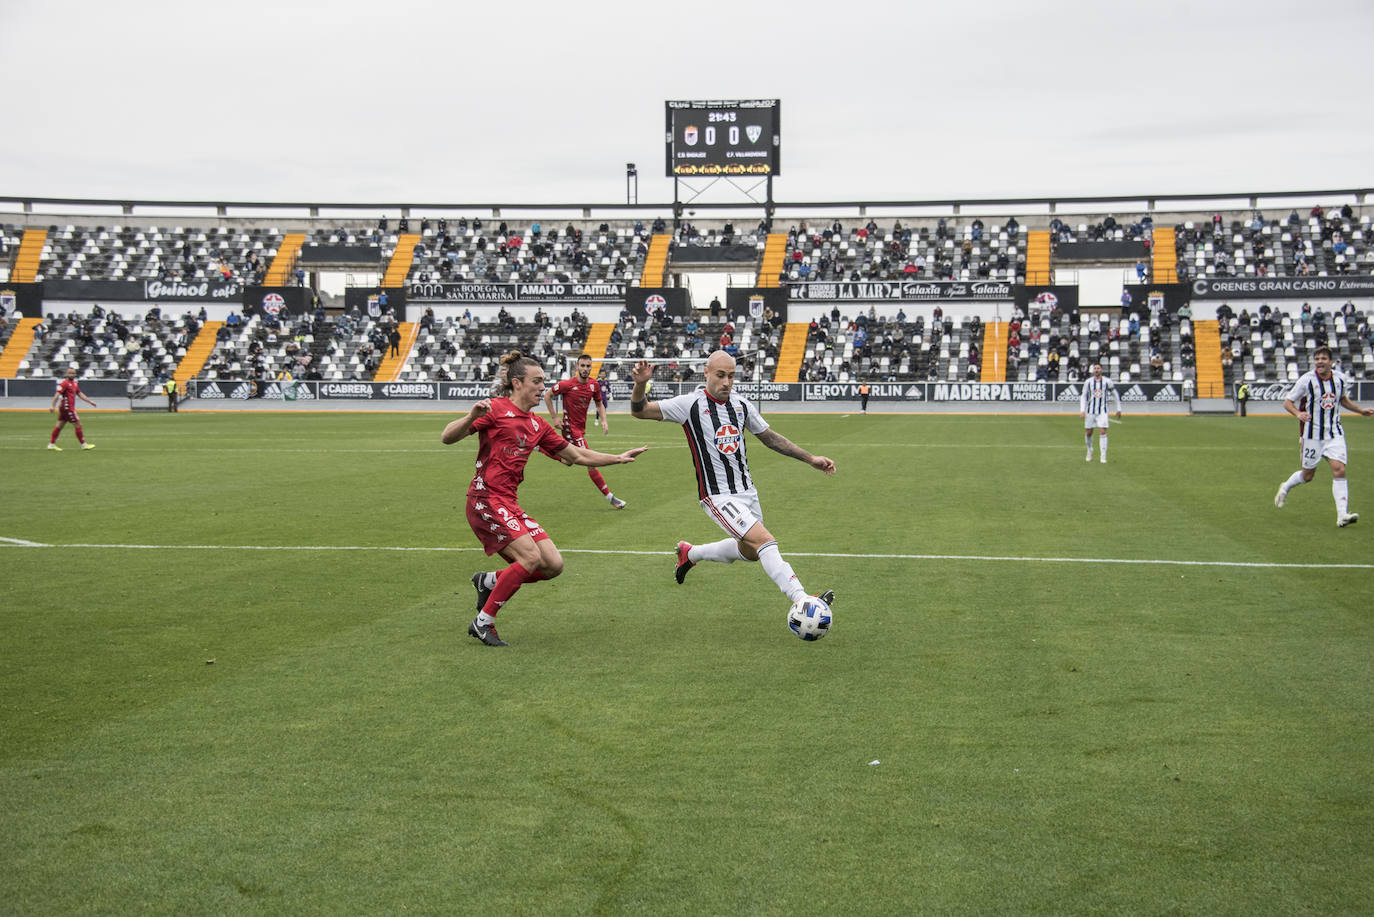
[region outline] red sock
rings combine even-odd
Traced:
[[[79,425],[74,425],[74,431],[79,443],[83,445],[85,442],[82,427]]]
[[[494,617],[508,600],[527,582],[534,582],[545,578],[540,570],[528,571],[517,561],[497,574],[497,581],[484,606],[482,612]]]
[[[59,424],[53,428],[50,439],[50,444],[55,444],[61,429],[61,425]]]
[[[603,495],[608,495],[610,491],[600,472],[595,468],[589,468],[588,473],[593,483],[599,488]]]

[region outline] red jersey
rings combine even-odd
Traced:
[[[592,378],[584,383],[575,377],[559,381],[552,390],[553,397],[562,397],[564,410],[563,435],[567,437],[581,438],[585,436],[586,424],[589,406],[594,402],[600,402],[602,392],[599,380]]]
[[[471,428],[479,434],[479,447],[475,475],[467,491],[468,496],[490,495],[516,502],[518,485],[523,481],[524,468],[533,450],[541,448],[555,455],[569,445],[549,424],[536,415],[523,411],[507,398],[493,397],[489,411],[474,421]]]
[[[76,379],[63,378],[57,384],[57,391],[60,395],[59,409],[65,412],[71,412],[75,410],[76,397],[81,392]]]

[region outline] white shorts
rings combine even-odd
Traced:
[[[1085,429],[1108,429],[1110,421],[1108,413],[1094,414],[1085,414]]]
[[[761,507],[756,491],[740,494],[728,494],[711,497],[701,500],[700,504],[706,514],[726,532],[736,539],[742,539],[752,526],[762,521]]]
[[[1347,450],[1345,438],[1343,434],[1323,440],[1300,439],[1301,465],[1302,469],[1315,469],[1322,459],[1334,460],[1343,464],[1347,463]]]

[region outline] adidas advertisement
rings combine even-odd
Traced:
[[[212,383],[206,384],[202,383],[197,385],[194,391],[195,397],[202,399],[224,399],[226,396],[218,383]]]
[[[1182,400],[1179,391],[1175,386],[1170,384],[1160,387],[1150,399],[1153,402],[1179,402]]]
[[[1121,402],[1146,402],[1149,400],[1139,385],[1132,385],[1128,390],[1120,393]]]
[[[1078,402],[1081,397],[1081,392],[1077,385],[1072,384],[1062,389],[1061,389],[1055,400],[1058,402]]]

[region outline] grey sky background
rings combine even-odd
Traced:
[[[0,155],[0,195],[260,201],[502,203],[614,203],[626,200],[625,163],[638,164],[640,202],[670,202],[673,182],[664,174],[663,103],[669,99],[781,98],[783,171],[773,185],[779,201],[910,200],[961,197],[1242,192],[1374,185],[1374,119],[1367,96],[1374,3],[1352,0],[1137,4],[992,0],[928,5],[874,0],[859,3],[663,4],[529,0],[482,4],[371,0],[247,2],[219,5],[153,0],[113,3],[0,1],[0,53],[9,90]],[[741,200],[740,192],[720,184],[701,200]]]

